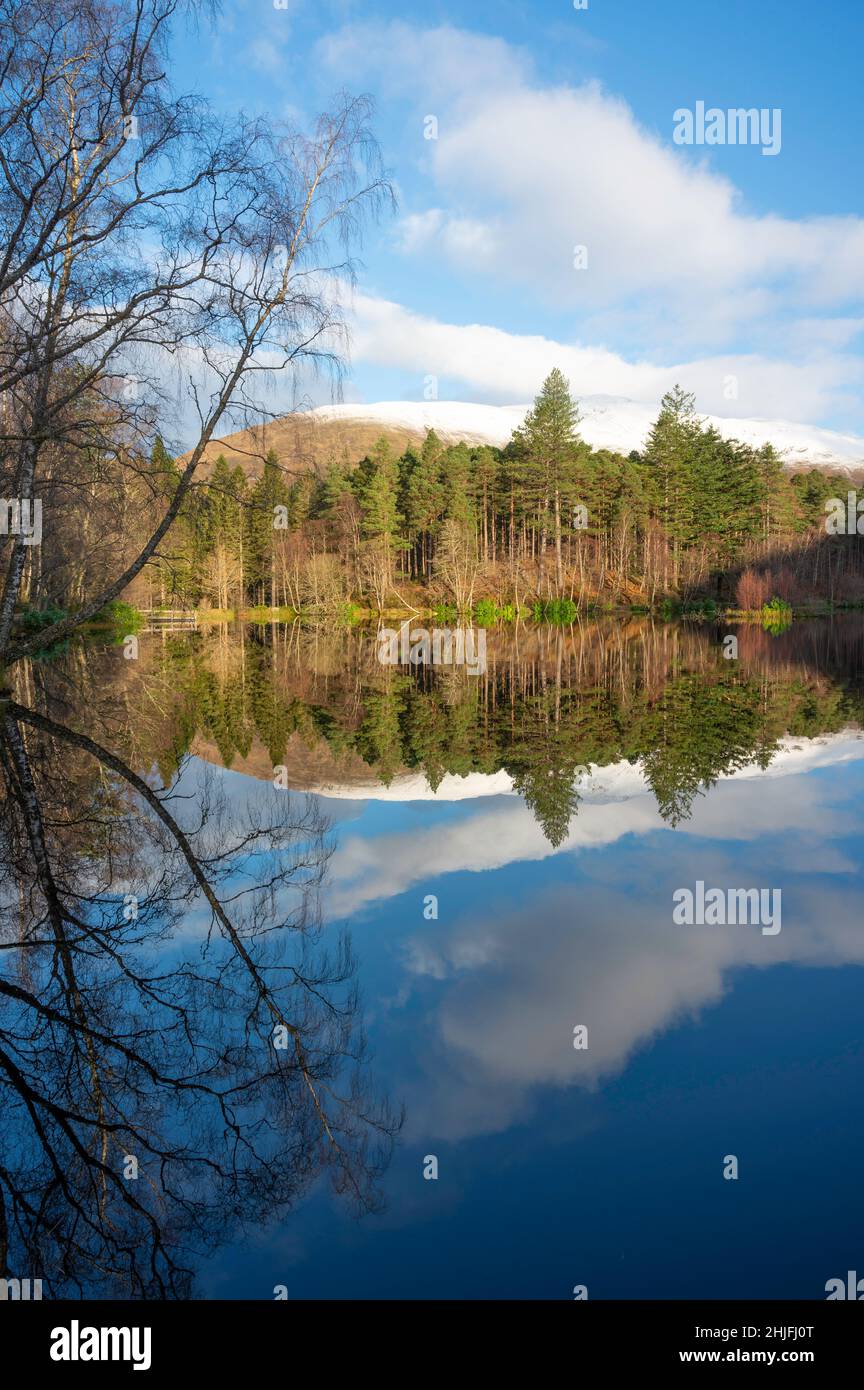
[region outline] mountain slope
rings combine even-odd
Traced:
[[[220,453],[255,472],[268,449],[274,448],[284,466],[293,471],[335,460],[354,464],[383,433],[399,453],[410,444],[420,444],[431,427],[448,443],[459,441],[503,446],[524,418],[528,405],[499,406],[452,401],[395,402],[341,404],[283,417],[257,429],[230,435],[210,445],[205,456],[209,462]],[[706,416],[722,435],[754,445],[773,443],[789,469],[817,467],[855,473],[864,469],[864,438],[811,426],[779,421]],[[657,414],[658,406],[612,397],[586,397],[580,401],[582,437],[594,447],[627,453],[641,447]]]

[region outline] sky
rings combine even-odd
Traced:
[[[612,396],[655,402],[677,380],[695,392],[699,410],[725,416],[789,420],[864,434],[864,219],[860,130],[864,101],[860,79],[864,8],[857,0],[815,6],[807,0],[591,0],[580,10],[569,0],[383,3],[349,0],[224,0],[216,19],[178,31],[170,68],[177,89],[199,91],[223,111],[241,109],[307,127],[340,89],[371,94],[376,102],[374,128],[398,197],[398,209],[368,230],[350,316],[352,348],[345,400],[467,400],[514,405],[530,400],[553,365],[563,368],[577,396]],[[774,124],[776,154],[757,144],[678,144],[675,112],[708,109],[757,108]]]

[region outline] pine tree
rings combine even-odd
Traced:
[[[166,449],[160,435],[156,437],[151,453],[150,462],[150,478],[161,510],[170,503],[181,476],[175,462]],[[158,585],[159,605],[164,606],[169,596],[177,592],[179,578],[173,555],[169,556],[164,545],[149,566],[150,580]],[[171,538],[171,551],[177,550],[182,544],[184,523],[182,514],[175,524]]]
[[[485,564],[490,560],[494,563],[496,556],[497,529],[495,523],[498,501],[497,492],[500,471],[498,451],[488,446],[482,446],[474,451],[473,460],[474,494],[474,504],[479,520],[482,543],[482,556]]]
[[[238,465],[232,469],[223,455],[219,455],[208,479],[206,493],[205,523],[203,529],[210,590],[216,593],[218,608],[229,607],[232,595],[238,595],[242,602],[246,575],[246,523],[247,485],[242,468]]]
[[[298,530],[303,527],[310,516],[318,485],[318,481],[313,473],[307,471],[300,474],[290,486],[288,496],[289,524],[292,530]]]
[[[774,446],[768,443],[756,451],[756,464],[760,481],[760,515],[762,536],[767,541],[776,536],[794,534],[803,527],[803,520],[792,480]]]
[[[262,603],[266,593],[271,607],[275,607],[277,602],[275,572],[277,507],[288,507],[289,493],[277,454],[272,448],[266,456],[262,475],[252,488],[249,500],[247,533],[249,541],[248,586],[253,590],[257,587]]]
[[[434,540],[443,511],[444,495],[441,477],[441,463],[444,450],[442,443],[433,430],[429,430],[421,450],[407,480],[406,493],[406,513],[411,541],[417,553],[417,568],[426,578],[430,574]]]
[[[461,443],[446,449],[442,459],[443,518],[455,522],[473,532],[476,520],[473,492],[472,459],[467,444]]]
[[[398,543],[400,518],[398,510],[398,467],[387,438],[381,437],[364,463],[358,490],[362,521],[362,534],[364,539],[383,538],[389,547],[395,550]]]
[[[383,437],[378,440],[364,463],[357,489],[361,511],[362,571],[380,609],[383,605],[392,583],[394,559],[400,544],[399,528],[400,518],[397,505],[398,491],[398,467],[387,439]]]
[[[527,479],[536,501],[540,534],[538,558],[538,587],[542,594],[544,580],[546,544],[550,523],[554,534],[557,593],[563,590],[562,529],[562,506],[572,498],[579,412],[563,373],[556,368],[547,377],[520,431],[525,448]]]
[[[677,589],[681,543],[684,538],[693,534],[699,502],[688,474],[695,437],[699,431],[699,422],[695,415],[695,396],[677,385],[662,398],[660,414],[650,433],[643,452],[643,459],[648,469],[660,521],[673,546],[672,586]],[[669,574],[664,574],[664,588],[669,588]]]
[[[352,495],[352,477],[350,471],[340,462],[332,460],[328,464],[321,484],[317,507],[318,513],[329,527],[334,524],[347,496]]]
[[[689,494],[685,490],[679,534],[686,546],[701,544],[704,552],[709,552],[714,562],[727,563],[738,548],[749,538],[758,533],[761,486],[755,453],[749,446],[725,438],[712,426],[699,429],[692,438],[685,479]]]

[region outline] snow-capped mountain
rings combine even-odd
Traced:
[[[456,401],[397,401],[368,404],[352,403],[320,407],[311,412],[311,419],[323,423],[360,423],[423,433],[431,427],[447,442],[459,440],[503,446],[524,418],[529,405],[490,405]],[[757,446],[771,442],[789,467],[816,467],[849,471],[864,469],[864,438],[808,425],[800,425],[784,421],[707,416],[703,418],[724,436]],[[592,447],[613,449],[625,453],[641,448],[658,411],[658,406],[621,398],[597,396],[580,399],[580,434]]]
[[[386,786],[366,783],[317,784],[302,788],[327,798],[339,800],[401,802],[426,801],[451,802],[515,794],[512,778],[504,770],[493,773],[446,774],[433,791],[422,771],[397,774]],[[806,774],[811,771],[864,757],[864,732],[850,727],[838,733],[811,738],[786,736],[779,739],[777,749],[767,769],[754,764],[720,775],[717,781],[762,779]],[[593,766],[588,769],[589,775],[579,786],[580,799],[586,803],[604,804],[626,801],[648,793],[649,785],[641,765],[624,760],[604,766]]]

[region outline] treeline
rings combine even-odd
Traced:
[[[424,596],[468,611],[481,596],[503,604],[622,601],[652,605],[663,597],[705,594],[757,608],[774,594],[791,602],[810,595],[852,600],[864,596],[860,547],[856,537],[825,535],[825,500],[849,492],[848,478],[816,470],[791,476],[770,443],[758,448],[724,438],[695,414],[694,397],[678,387],[666,395],[642,451],[623,454],[591,447],[579,436],[579,412],[562,373],[549,375],[533,408],[505,448],[447,445],[430,429],[422,446],[397,456],[384,436],[354,467],[337,462],[290,477],[271,450],[257,479],[219,456],[207,481],[194,487],[147,579],[152,603],[231,609],[251,605],[327,610],[354,600],[379,610]],[[176,483],[178,469],[158,443],[150,465],[167,497]]]

